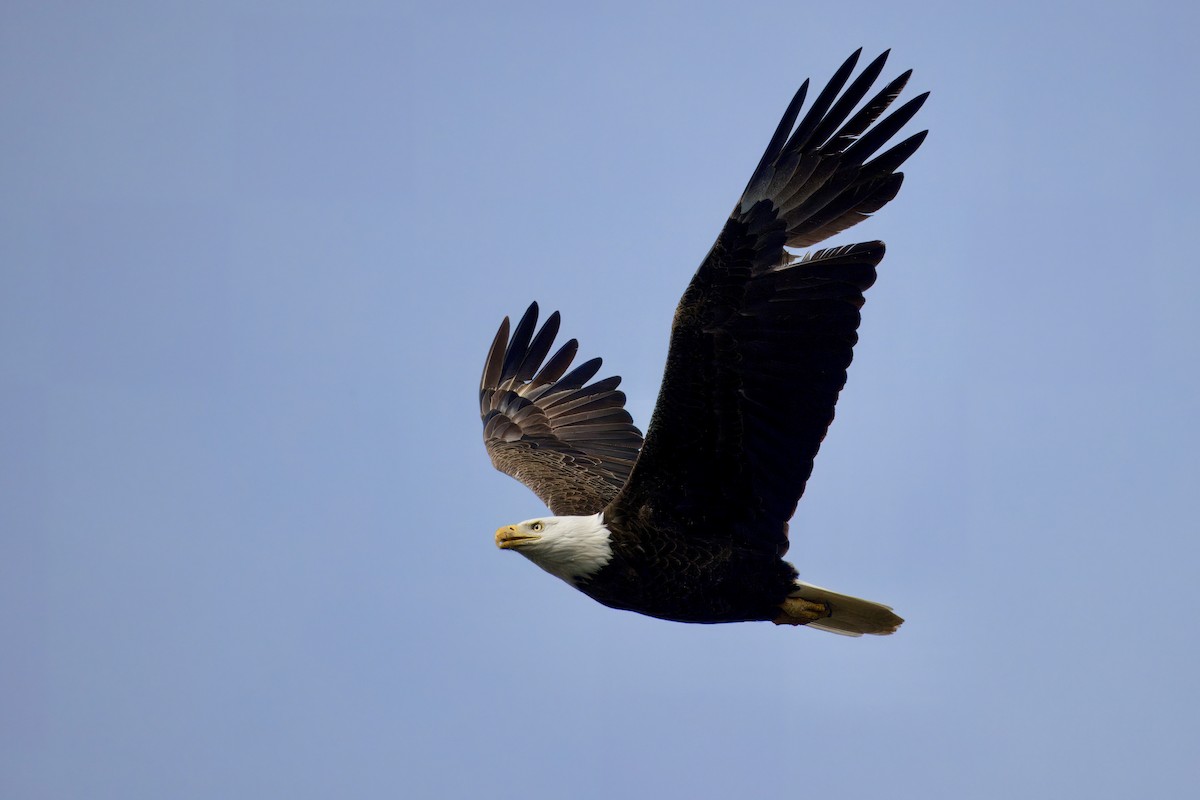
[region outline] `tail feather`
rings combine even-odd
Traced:
[[[887,606],[871,601],[839,593],[797,580],[792,597],[798,597],[811,602],[825,604],[830,608],[831,616],[808,623],[807,627],[815,628],[838,634],[857,637],[864,634],[887,635],[895,632],[904,621]]]

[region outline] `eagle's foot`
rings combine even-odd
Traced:
[[[828,604],[812,602],[798,597],[791,597],[784,601],[779,607],[782,613],[773,620],[774,624],[803,625],[831,616],[832,612]]]

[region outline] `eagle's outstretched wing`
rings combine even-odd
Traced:
[[[567,372],[578,349],[578,341],[571,339],[546,361],[561,320],[555,311],[535,334],[539,307],[532,303],[509,338],[509,318],[504,318],[488,354],[481,379],[480,400],[485,443],[494,467],[527,485],[557,515],[595,514],[607,505],[623,486],[642,446],[642,436],[624,407],[625,393],[616,390],[621,378],[614,376],[588,384],[603,363],[599,357],[588,361]]]
[[[854,111],[882,70],[887,53],[874,60],[843,92],[858,59],[857,51],[838,71],[797,126],[808,83],[794,97],[731,216],[685,292],[676,313],[663,381],[642,452],[626,486],[606,512],[606,519],[637,514],[653,527],[655,515],[696,535],[729,537],[737,544],[783,554],[787,547],[787,528],[828,427],[852,357],[864,292],[873,282],[885,247],[879,241],[819,251],[799,260],[785,253],[785,246],[806,247],[857,223],[895,197],[904,176],[895,171],[920,145],[926,133],[917,133],[867,162],[917,111],[927,95],[911,100],[871,127],[902,90],[910,73],[904,73]]]

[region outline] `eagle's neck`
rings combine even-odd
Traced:
[[[545,532],[535,546],[520,549],[522,553],[548,572],[574,585],[593,576],[612,559],[612,550],[609,529],[605,526],[602,512],[593,515],[581,516],[562,516],[547,518]]]

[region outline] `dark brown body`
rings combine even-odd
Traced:
[[[797,573],[793,566],[773,554],[765,554],[760,550],[732,545],[729,536],[706,535],[702,532],[680,536],[679,528],[640,531],[636,536],[613,537],[613,560],[589,580],[577,584],[579,589],[604,605],[673,621],[695,623],[717,623],[770,620],[778,616],[780,606],[793,590]]]
[[[648,538],[656,546],[648,548],[638,545],[613,547],[613,560],[589,581],[577,584],[583,593],[607,606],[678,622],[742,622],[771,620],[779,615],[780,605],[794,588],[796,569],[786,561],[744,548],[732,548],[727,540],[701,539],[683,542],[670,537],[656,537],[652,534]]]

